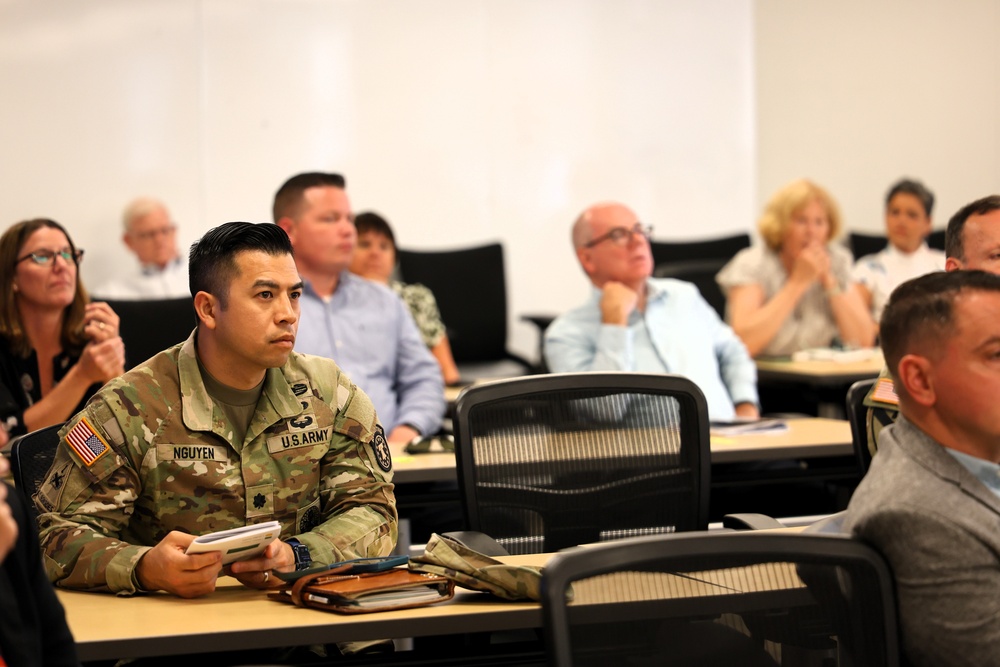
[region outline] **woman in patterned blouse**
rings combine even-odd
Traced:
[[[357,245],[350,267],[350,271],[367,279],[386,285],[396,292],[408,307],[426,344],[438,362],[446,385],[453,385],[460,382],[460,375],[452,354],[449,342],[434,295],[426,286],[419,284],[406,284],[391,278],[396,265],[396,246],[393,232],[385,219],[373,212],[365,212],[357,215],[355,221],[358,237]]]

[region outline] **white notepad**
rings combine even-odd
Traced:
[[[185,553],[190,554],[217,551],[223,552],[222,564],[228,564],[238,560],[246,560],[260,555],[268,545],[280,536],[280,524],[277,520],[264,523],[251,525],[211,533],[197,537],[189,546]]]

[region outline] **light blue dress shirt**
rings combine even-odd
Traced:
[[[439,366],[422,341],[418,330],[405,304],[388,288],[345,271],[341,275],[337,289],[328,301],[323,300],[306,280],[300,303],[300,319],[295,349],[299,352],[331,358],[345,371],[352,381],[368,394],[387,433],[400,424],[410,424],[424,434],[433,434],[439,430],[445,410],[443,380]]]
[[[647,283],[648,292],[645,313],[632,312],[627,326],[602,324],[600,304],[601,291],[597,288],[587,303],[557,318],[545,332],[544,349],[547,365],[553,372],[618,371],[679,374],[693,380],[705,394],[710,420],[729,420],[735,416],[734,403],[758,403],[755,365],[742,342],[729,326],[725,325],[692,284],[672,279],[650,278]]]
[[[947,447],[943,449],[954,458],[971,473],[975,476],[995,495],[1000,497],[1000,465],[980,458],[969,455]]]

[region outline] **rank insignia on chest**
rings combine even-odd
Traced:
[[[85,416],[65,435],[67,444],[82,460],[87,467],[92,466],[98,459],[109,451],[109,446],[90,424]]]
[[[391,454],[384,435],[384,431],[382,425],[377,425],[375,433],[370,443],[376,461],[379,467],[385,472],[390,472],[392,465]]]

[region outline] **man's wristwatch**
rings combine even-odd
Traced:
[[[309,568],[312,564],[311,556],[308,547],[295,538],[293,538],[285,541],[292,548],[295,560],[295,568],[297,571]]]

